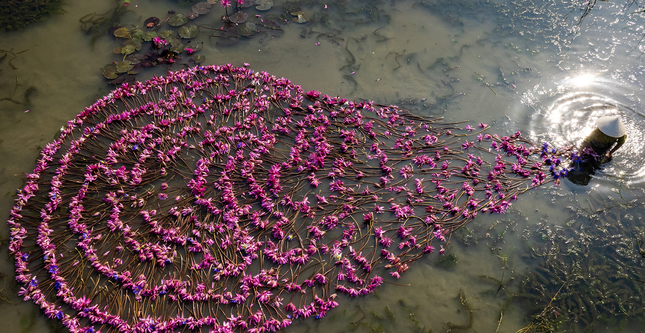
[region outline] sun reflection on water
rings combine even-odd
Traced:
[[[534,110],[529,118],[530,137],[537,142],[547,141],[557,146],[565,146],[569,145],[578,146],[584,139],[596,126],[596,121],[599,117],[613,115],[621,117],[627,131],[627,140],[624,146],[615,153],[613,161],[605,165],[596,177],[607,178],[626,174],[625,179],[630,183],[640,183],[645,182],[645,144],[642,139],[644,134],[645,118],[638,100],[630,100],[629,96],[638,94],[639,88],[629,86],[622,81],[608,78],[598,74],[583,74],[575,76],[568,76],[563,79],[536,86],[532,92],[526,92],[521,102],[527,107]]]

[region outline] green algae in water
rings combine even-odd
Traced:
[[[439,257],[436,261],[436,266],[445,269],[451,269],[455,267],[459,261],[457,257],[454,253],[450,253]]]
[[[531,317],[531,329],[538,332],[581,327],[586,331],[594,331],[601,327],[620,328],[643,318],[645,314],[645,285],[645,259],[642,254],[641,246],[645,241],[645,228],[627,221],[621,221],[620,215],[607,215],[589,225],[577,222],[568,227],[549,226],[541,223],[528,241],[532,244],[537,244],[532,249],[532,256],[528,259],[529,263],[533,263],[537,266],[522,278],[520,290],[517,296],[525,300]]]
[[[63,1],[61,0],[2,0],[3,4],[0,7],[0,30],[4,30],[6,31],[23,29],[30,24],[38,21],[42,21],[53,14],[63,14],[67,12],[62,9]]]

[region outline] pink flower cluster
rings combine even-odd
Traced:
[[[462,128],[415,116],[394,106],[379,106],[372,102],[354,102],[303,89],[288,80],[246,68],[223,65],[192,68],[134,84],[124,84],[69,121],[60,138],[46,146],[16,200],[8,221],[11,233],[9,248],[14,257],[21,298],[36,302],[50,318],[57,318],[72,332],[98,332],[97,328],[123,332],[166,332],[207,328],[217,332],[273,332],[289,326],[294,318],[321,317],[338,305],[336,292],[354,297],[371,293],[384,282],[380,270],[398,279],[416,260],[433,252],[438,241],[442,254],[452,232],[482,212],[503,213],[526,187],[546,184],[548,171],[560,175],[560,156],[567,156],[567,150],[538,149],[527,148],[520,133],[501,137],[475,131],[475,127]],[[459,141],[461,135],[478,135],[476,140]],[[142,309],[133,316],[131,308]]]

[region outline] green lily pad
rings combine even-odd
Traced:
[[[142,40],[147,41],[152,41],[152,39],[158,36],[157,32],[153,31],[151,32],[144,32],[142,36]]]
[[[170,49],[171,52],[178,54],[184,51],[185,49],[185,45],[181,44],[178,45],[174,46],[173,45]]]
[[[167,43],[171,45],[169,46],[177,46],[182,44],[182,42],[180,38],[172,37],[166,39]]]
[[[205,61],[205,56],[201,54],[200,54],[198,55],[197,55],[192,58],[193,60],[196,64],[199,64]]]
[[[176,13],[169,18],[168,23],[170,25],[176,27],[182,26],[188,22],[188,18],[183,14],[179,13]]]
[[[133,29],[130,33],[131,37],[135,39],[143,39],[144,32],[142,30],[138,29]]]
[[[199,35],[199,31],[198,26],[193,24],[193,25],[181,27],[178,32],[180,37],[183,38],[188,39],[193,38]]]
[[[257,33],[257,28],[255,24],[250,22],[246,22],[245,24],[242,24],[238,26],[237,31],[240,35],[247,37],[249,37]]]
[[[126,45],[121,48],[121,49],[120,53],[126,55],[130,55],[128,54],[134,53],[136,48],[135,45],[129,44]]]
[[[174,31],[170,30],[164,30],[159,33],[159,36],[165,39],[170,37],[174,36]]]
[[[103,67],[103,74],[106,79],[111,79],[109,80],[115,79],[119,76],[118,75],[116,72],[116,66],[113,64],[109,64]]]
[[[256,6],[255,8],[260,11],[266,11],[272,8],[274,4],[273,0],[256,0],[254,1]]]
[[[124,38],[129,36],[130,34],[130,33],[129,29],[123,27],[114,31],[114,33],[113,33],[115,37],[120,37]]]
[[[135,66],[133,66],[131,61],[127,60],[125,60],[116,64],[116,73],[125,73],[131,70]]]

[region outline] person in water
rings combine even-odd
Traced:
[[[626,128],[618,116],[604,116],[599,118],[596,123],[597,128],[593,131],[585,138],[580,147],[582,154],[595,159],[596,164],[601,164],[610,161],[614,152],[620,148],[626,142]]]
[[[596,171],[601,165],[610,161],[614,152],[618,150],[626,141],[626,128],[618,116],[604,116],[599,118],[596,123],[596,128],[584,139],[579,148],[579,152],[580,156],[573,156],[573,167],[566,177],[572,182],[579,185],[587,185]]]

